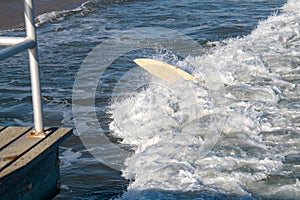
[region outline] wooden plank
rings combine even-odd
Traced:
[[[22,131],[19,131],[21,128],[16,129],[12,127],[11,130],[16,130],[14,133],[13,131],[7,134],[8,135],[12,135],[17,138],[7,146],[6,147],[1,149],[0,152],[0,159],[1,157],[0,164],[0,171],[2,170],[15,160],[34,146],[44,138],[29,138],[28,135],[31,131],[33,129],[29,129],[29,131],[24,133],[22,132],[26,129],[22,129]],[[7,137],[6,138],[10,139],[13,137]],[[19,136],[17,136],[16,132],[17,134],[18,132]]]
[[[33,185],[33,186],[30,191],[31,192],[27,192],[28,196],[27,200],[32,200],[33,198],[33,193],[35,199],[51,199],[60,192],[60,183],[59,164],[60,162],[58,157],[59,151],[58,146],[52,149],[54,150],[48,153],[44,158],[37,162],[36,163],[34,167],[30,170],[30,178],[29,182],[32,183],[38,183],[38,185]],[[40,174],[43,174],[43,177],[41,178]],[[45,166],[45,167],[41,168],[40,166]],[[47,163],[47,166],[44,164]]]
[[[47,154],[40,154],[36,161],[32,162],[28,165],[8,175],[1,179],[2,184],[0,190],[1,195],[0,199],[13,199],[26,200],[51,199],[59,193],[60,188],[58,187],[59,179],[59,174],[58,155],[58,148],[59,147],[55,148]]]
[[[0,171],[9,166],[9,164],[13,162],[16,159],[25,153],[38,143],[44,139],[42,138],[30,138],[28,137],[33,130],[33,128],[29,127],[8,127],[5,132],[6,136],[5,134],[2,139],[12,140],[8,144],[4,145],[0,151]],[[45,135],[47,136],[47,134],[51,134],[51,131],[45,131]],[[28,130],[26,131],[24,133],[24,130]]]
[[[4,169],[0,171],[0,178],[20,168],[25,166],[34,159],[40,155],[38,154],[40,154],[45,151],[49,148],[54,145],[57,146],[65,139],[72,134],[72,129],[70,128],[59,128],[54,132],[50,134],[39,143],[31,149],[30,150],[30,151],[26,153],[9,165],[9,167],[5,168]],[[34,140],[39,140],[38,138],[34,138]]]
[[[11,126],[6,128],[0,132],[0,150],[2,150],[4,148],[19,137],[23,135],[25,133],[31,129],[31,127],[25,127],[15,126]]]
[[[70,135],[72,134],[72,128],[60,128],[48,134],[46,138],[42,139],[39,143],[32,147],[31,149],[15,160],[7,167],[0,171],[0,190],[1,198],[8,199],[33,200],[44,199],[49,200],[59,193],[59,157],[58,159],[59,144]]]

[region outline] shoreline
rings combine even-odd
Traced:
[[[24,23],[23,8],[24,8],[23,4],[23,0],[22,1],[18,0],[8,0],[4,1],[0,1],[0,31],[2,31],[22,27]],[[35,0],[34,3],[34,9],[35,17],[44,13],[54,11],[65,10],[74,9],[78,7],[83,3],[87,1],[88,0]]]

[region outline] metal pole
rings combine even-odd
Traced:
[[[43,123],[43,118],[41,100],[41,95],[40,82],[39,71],[38,56],[37,45],[35,28],[34,15],[34,11],[33,4],[32,0],[24,0],[24,12],[26,31],[27,38],[32,40],[35,42],[35,46],[32,48],[28,49],[29,54],[30,70],[31,77],[32,99],[33,106],[34,120],[35,134],[43,134],[44,130]]]
[[[2,60],[6,58],[10,57],[22,51],[26,50],[35,46],[35,42],[29,39],[25,40],[24,41],[12,46],[7,47],[1,50],[0,51],[0,60]]]
[[[1,36],[0,39],[0,45],[3,46],[8,46],[15,45],[22,42],[26,40],[26,38],[24,37],[9,37]]]

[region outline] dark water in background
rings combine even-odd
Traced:
[[[59,12],[45,15],[38,18],[41,24],[37,30],[39,47],[42,89],[45,122],[45,126],[73,126],[71,106],[73,86],[76,74],[83,61],[91,50],[102,41],[121,30],[128,30],[139,27],[162,27],[176,30],[192,38],[205,48],[210,49],[212,42],[219,41],[228,38],[242,37],[251,33],[259,21],[265,20],[270,15],[276,13],[285,2],[284,0],[269,1],[265,0],[234,0],[218,1],[214,0],[204,1],[189,0],[181,1],[154,1],[132,1],[101,3],[86,3],[85,7],[69,16],[70,12]],[[106,167],[92,157],[82,144],[78,136],[73,136],[61,146],[62,158],[61,177],[63,185],[61,194],[55,199],[107,199],[122,194],[128,185],[128,181],[121,177],[121,172]],[[0,125],[32,125],[32,112],[28,63],[26,52],[0,62]],[[180,193],[173,191],[173,196],[169,198],[174,199],[177,194],[178,199],[185,198],[185,194],[191,198],[196,198],[197,194],[187,191]],[[23,35],[23,31],[13,31],[2,34]],[[168,199],[169,192],[161,192],[160,199]],[[129,65],[126,59],[120,61],[120,65]],[[51,21],[48,23],[41,23],[43,21]]]

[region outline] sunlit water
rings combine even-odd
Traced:
[[[114,62],[100,81],[97,89],[96,100],[97,117],[105,131],[113,141],[121,143],[135,153],[126,158],[121,172],[106,167],[97,161],[82,144],[78,136],[73,136],[62,145],[61,150],[62,167],[61,165],[62,193],[55,199],[105,199],[109,198],[136,199],[299,199],[300,189],[299,177],[300,151],[300,112],[299,93],[300,37],[299,14],[300,4],[297,0],[268,2],[263,0],[243,1],[229,0],[224,2],[212,1],[132,1],[99,3],[88,3],[84,6],[73,11],[49,13],[38,18],[38,33],[45,125],[50,126],[74,126],[71,107],[72,103],[72,91],[77,72],[90,51],[101,42],[121,31],[147,27],[162,27],[179,31],[197,41],[202,48],[197,55],[181,57],[165,48],[149,50],[145,49],[126,54]],[[32,112],[29,73],[26,52],[1,62],[1,81],[0,119],[1,125],[32,125]],[[150,57],[174,64],[205,80],[205,82],[182,81],[172,84],[154,78],[142,70],[133,73],[143,85],[137,88],[135,80],[126,77],[127,72],[137,66],[131,61],[138,57]],[[113,89],[118,86],[135,89],[129,93],[123,94],[115,98],[111,96]],[[22,35],[23,31],[13,31],[2,34]],[[80,112],[85,112],[89,108],[83,108]],[[95,134],[100,130],[95,129]]]

